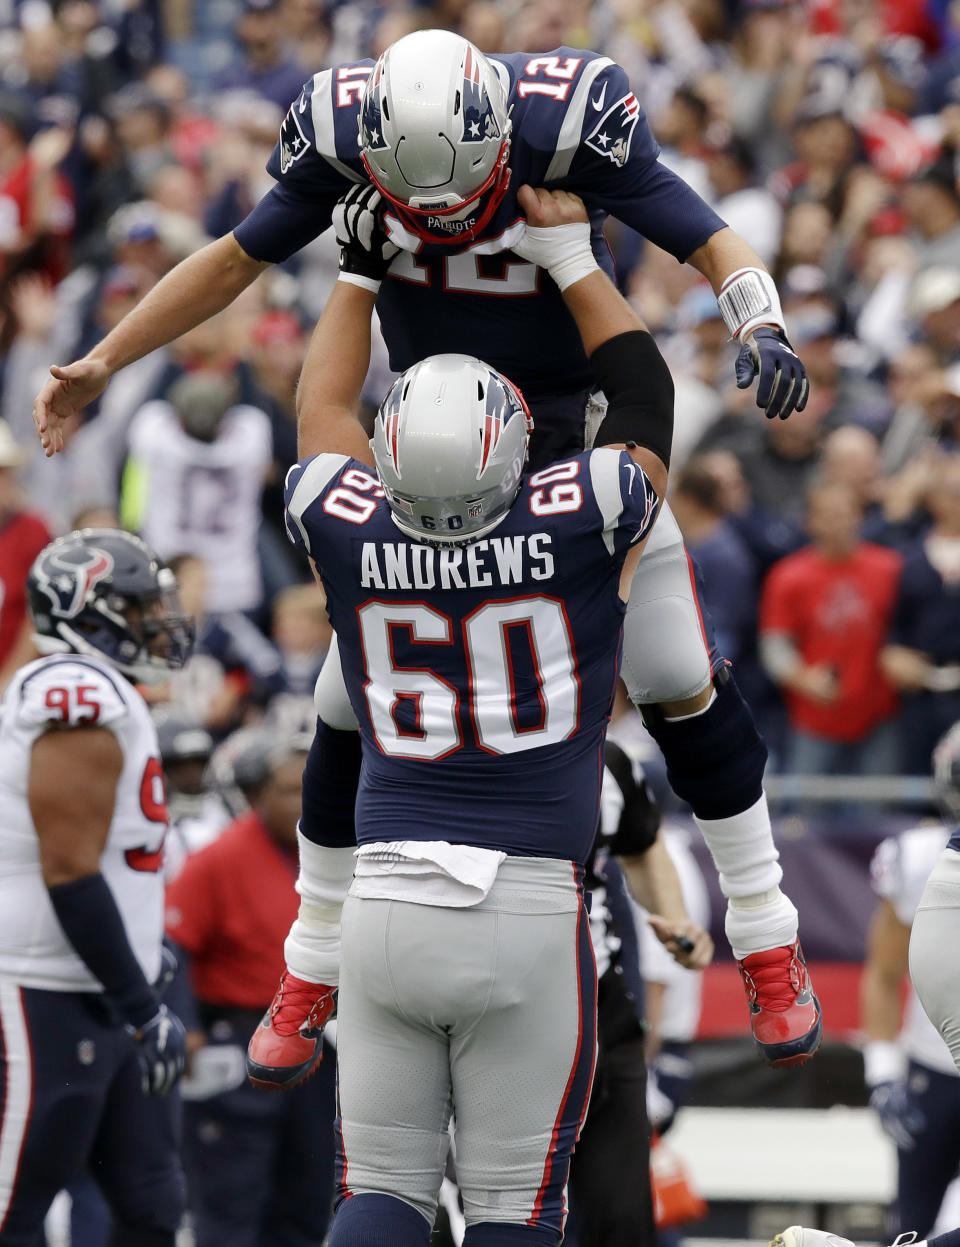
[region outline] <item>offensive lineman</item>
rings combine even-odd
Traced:
[[[547,55],[515,54],[488,59],[458,35],[426,30],[397,41],[380,60],[323,71],[307,83],[285,119],[269,168],[278,183],[231,236],[211,244],[175,269],[82,361],[53,371],[35,405],[35,420],[48,455],[60,447],[62,420],[100,392],[112,373],[221,309],[269,264],[287,258],[329,226],[336,202],[351,185],[372,180],[386,199],[395,252],[377,304],[394,367],[402,369],[436,351],[478,353],[523,388],[536,421],[531,468],[583,449],[585,418],[598,382],[558,290],[532,258],[516,253],[523,226],[516,190],[523,182],[577,191],[590,207],[592,249],[603,267],[612,268],[600,225],[609,212],[703,273],[717,292],[725,324],[741,345],[736,377],[743,388],[758,374],[757,402],[769,415],[784,418],[807,401],[807,373],[786,339],[777,291],[756,255],[689,187],[657,161],[657,148],[623,71],[606,57],[565,47]],[[820,1016],[797,940],[797,911],[779,888],[781,877],[761,783],[767,752],[726,664],[710,653],[682,538],[666,508],[638,574],[625,631],[623,675],[667,761],[671,785],[691,807],[716,863],[728,905],[727,932],[743,977],[755,1040],[768,1063],[786,1065],[806,1061],[820,1043]],[[349,705],[328,683],[315,750],[333,774],[346,771],[357,747],[331,730],[350,725]]]
[[[0,1131],[0,1242],[5,1247],[36,1247],[52,1197],[90,1167],[114,1213],[114,1247],[172,1247],[185,1206],[175,1103],[165,1099],[185,1066],[185,1034],[179,1019],[159,1000],[154,984],[162,974],[163,848],[167,816],[155,727],[133,682],[163,679],[188,656],[191,628],[178,612],[175,579],[141,540],[122,531],[87,529],[57,539],[40,553],[29,572],[27,588],[38,648],[46,654],[18,671],[0,703]]]
[[[523,189],[520,196],[533,229],[612,402],[594,449],[524,476],[530,416],[517,389],[471,356],[447,355],[426,360],[401,376],[379,409],[373,442],[378,478],[370,474],[368,441],[354,413],[369,359],[369,328],[375,293],[343,273],[312,341],[303,382],[310,414],[300,433],[312,454],[291,470],[286,487],[289,532],[322,577],[363,745],[363,770],[356,806],[356,879],[342,902],[353,867],[352,849],[301,839],[301,910],[285,949],[299,991],[312,978],[315,1004],[306,1035],[281,1036],[274,1024],[283,1013],[289,975],[250,1043],[247,1070],[272,1081],[274,1058],[317,1041],[338,993],[338,1200],[330,1247],[429,1243],[452,1108],[468,1247],[560,1242],[569,1161],[589,1100],[596,1043],[596,972],[583,897],[583,867],[597,827],[604,737],[616,682],[621,627],[630,580],[665,490],[672,428],[672,385],[653,341],[591,256],[585,210],[575,196]]]

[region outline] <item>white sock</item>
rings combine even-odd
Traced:
[[[779,854],[774,844],[766,798],[762,793],[757,802],[744,812],[721,819],[694,818],[714,859],[719,876],[721,890],[726,898],[755,896],[778,886],[782,878],[782,871],[778,863]]]
[[[312,983],[336,986],[339,982],[340,946],[340,923],[342,907],[353,878],[355,854],[354,848],[326,848],[306,839],[298,830],[300,869],[296,888],[301,898],[298,916],[292,925],[283,948],[287,969],[295,976]]]
[[[753,953],[790,945],[797,939],[798,917],[797,910],[787,896],[776,887],[766,892],[748,897],[730,898],[725,919],[725,933],[736,958],[740,960]]]

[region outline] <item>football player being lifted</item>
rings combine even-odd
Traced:
[[[757,380],[757,402],[770,418],[786,418],[807,401],[807,374],[787,340],[776,288],[755,253],[686,184],[658,161],[656,145],[624,71],[607,57],[571,48],[488,57],[448,31],[423,31],[398,40],[379,61],[337,66],[313,76],[291,108],[268,167],[277,183],[232,234],[209,245],[179,265],[85,358],[53,372],[35,402],[34,418],[48,455],[62,446],[62,421],[100,392],[115,371],[223,308],[269,264],[285,260],[328,227],[339,199],[353,186],[374,185],[385,202],[389,242],[377,244],[378,311],[394,369],[401,370],[436,352],[478,354],[522,388],[535,420],[530,466],[535,469],[583,449],[587,416],[600,410],[597,378],[557,285],[531,253],[517,252],[525,227],[516,192],[524,184],[575,191],[588,206],[595,259],[609,273],[613,268],[600,226],[609,213],[708,278],[730,334],[741,345],[735,370],[741,388]],[[624,636],[623,676],[666,760],[671,785],[690,806],[715,861],[728,903],[727,934],[743,975],[755,1041],[772,1065],[808,1060],[820,1041],[820,1016],[797,940],[797,911],[779,888],[781,874],[761,783],[767,752],[727,664],[711,647],[679,529],[666,506],[636,575]],[[356,777],[358,744],[336,734],[354,726],[333,654],[318,688],[320,717],[313,770]],[[341,237],[371,242],[371,202],[350,201],[339,213]]]

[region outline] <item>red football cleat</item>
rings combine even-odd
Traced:
[[[322,1035],[325,1025],[335,1015],[337,988],[303,981],[285,970],[272,1003],[249,1041],[246,1059],[247,1076],[254,1086],[266,1089],[287,1089],[299,1084],[312,1074],[322,1058]]]
[[[753,953],[737,963],[747,993],[753,1037],[759,1051],[769,1065],[776,1067],[789,1067],[803,1064],[814,1055],[822,1039],[822,1023],[820,1005],[814,993],[798,940],[791,945]]]

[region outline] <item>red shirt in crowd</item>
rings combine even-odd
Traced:
[[[0,521],[0,667],[6,661],[11,652],[25,620],[27,611],[26,594],[26,578],[31,565],[37,555],[53,539],[40,515],[28,512],[20,512]]]
[[[810,546],[778,562],[765,581],[760,608],[760,633],[777,632],[789,636],[806,664],[831,667],[838,685],[838,699],[826,704],[785,688],[792,727],[838,742],[857,742],[896,711],[896,693],[879,670],[878,655],[887,638],[902,562],[896,552],[868,543],[861,543],[846,560],[829,560]]]
[[[282,850],[253,811],[233,821],[216,841],[191,856],[166,892],[166,928],[171,939],[190,954],[194,993],[203,1002],[239,1008],[265,1009],[271,1001],[284,968],[283,945],[298,910],[299,898],[295,890],[297,855]]]

